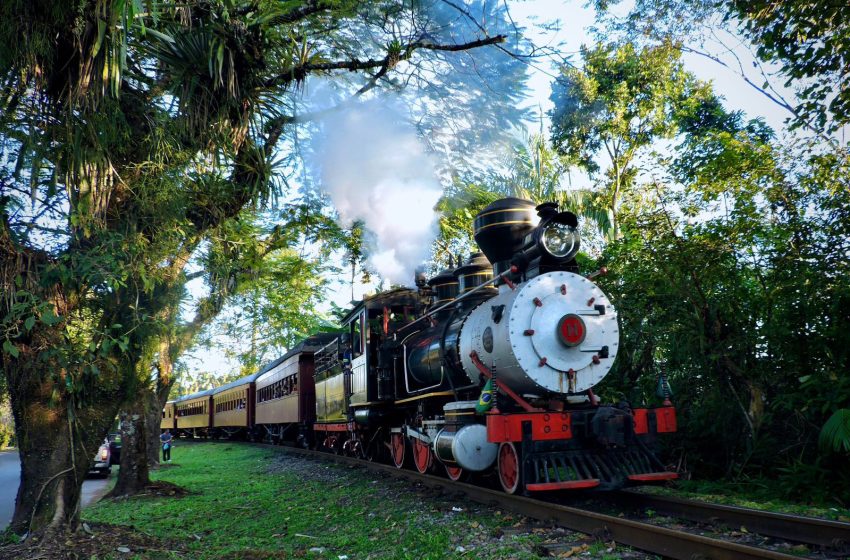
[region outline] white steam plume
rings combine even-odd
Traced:
[[[323,189],[329,194],[342,220],[347,224],[361,219],[369,231],[369,264],[383,278],[397,284],[411,284],[416,266],[428,257],[432,240],[436,237],[437,214],[433,210],[443,192],[436,175],[434,161],[417,137],[414,129],[389,103],[373,101],[335,112],[323,120],[323,129],[313,146],[314,162],[320,174]]]

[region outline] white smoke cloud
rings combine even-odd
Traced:
[[[435,162],[416,135],[415,129],[402,117],[402,113],[385,100],[364,103],[331,113],[322,123],[322,131],[313,143],[313,164],[320,176],[322,189],[329,194],[342,220],[348,225],[361,219],[370,233],[369,264],[382,277],[398,284],[410,284],[416,267],[428,257],[432,240],[436,237],[437,216],[433,208],[442,194],[442,188],[437,178]]]

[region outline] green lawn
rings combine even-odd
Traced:
[[[517,521],[500,512],[429,496],[410,489],[409,483],[384,478],[362,470],[316,462],[264,448],[228,443],[179,444],[174,450],[174,466],[156,471],[153,478],[170,481],[193,492],[184,498],[152,496],[101,502],[83,511],[85,521],[127,525],[152,536],[182,543],[183,552],[163,550],[150,558],[285,558],[294,557],[340,559],[390,558],[395,559],[462,558],[535,558],[541,538],[538,534],[509,530]]]

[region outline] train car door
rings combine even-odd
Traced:
[[[368,310],[364,309],[351,321],[349,327],[352,349],[350,384],[347,388],[347,392],[350,396],[350,404],[367,403],[367,380],[368,362],[367,331],[366,314]]]

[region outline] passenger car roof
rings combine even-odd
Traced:
[[[215,389],[210,389],[198,392],[175,399],[173,402],[176,403],[194,399],[212,394]]]
[[[302,340],[282,356],[263,367],[257,375],[257,381],[261,377],[270,372],[279,365],[291,357],[298,354],[308,352],[313,352],[325,346],[341,334],[337,333],[319,333]]]
[[[212,389],[212,394],[215,395],[227,390],[238,386],[247,384],[254,381],[261,373],[255,373],[250,375],[242,377],[238,379],[221,386]]]

